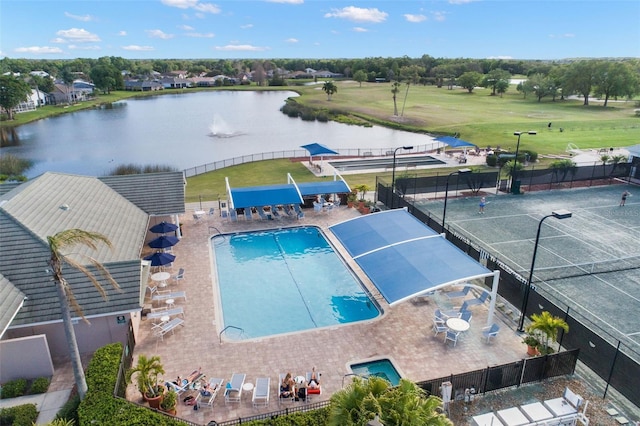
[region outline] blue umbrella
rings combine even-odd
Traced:
[[[160,233],[162,234],[175,231],[178,227],[177,225],[170,223],[164,222],[164,221],[155,225],[150,228],[150,231],[154,233]]]
[[[151,260],[151,266],[163,266],[171,263],[175,260],[175,256],[171,254],[162,252],[157,252],[144,258],[144,260]]]
[[[156,238],[148,243],[148,246],[152,248],[162,249],[174,246],[179,242],[178,238],[173,236],[167,236],[163,235]]]

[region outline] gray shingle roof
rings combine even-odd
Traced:
[[[87,317],[119,312],[140,310],[141,264],[140,257],[149,222],[149,216],[132,202],[96,178],[48,172],[0,195],[0,272],[13,286],[24,294],[27,298],[11,325],[12,327],[60,320],[60,309],[55,286],[47,270],[50,254],[46,237],[66,229],[76,228],[105,234],[113,244],[113,251],[101,244],[96,251],[80,246],[73,247],[73,252],[93,257],[105,265],[122,288],[123,292],[115,292],[106,282],[104,286],[108,290],[109,301],[105,302],[83,274],[68,267],[63,271]],[[5,311],[5,301],[0,298],[0,311]]]
[[[0,274],[0,302],[0,327],[0,336],[2,336],[9,325],[10,325],[18,311],[22,306],[25,296],[23,293],[10,283],[10,281]]]
[[[110,187],[135,204],[149,215],[164,215],[181,214],[185,212],[185,180],[183,172],[166,172],[162,173],[155,173],[136,175],[128,175],[99,177],[98,179]]]

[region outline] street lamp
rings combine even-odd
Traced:
[[[395,186],[395,177],[396,159],[396,155],[397,151],[401,149],[405,150],[409,150],[413,149],[413,146],[402,146],[396,148],[393,153],[392,177],[392,197],[391,204],[390,208],[393,209],[394,202]]]
[[[518,132],[514,132],[514,135],[518,136],[515,156],[512,174],[511,192],[514,193],[514,190],[517,189],[519,194],[519,187],[514,189],[514,185],[516,181],[517,171],[517,160],[519,151],[520,139],[521,135],[525,133],[531,135],[536,135],[537,133],[536,131],[532,131],[524,132],[516,131]]]
[[[549,215],[544,216],[540,221],[538,226],[532,259],[529,277],[525,287],[525,291],[523,299],[523,303],[521,308],[521,312],[518,329],[519,332],[523,332],[525,328],[523,328],[531,285],[535,263],[541,228],[543,221],[549,217],[553,217],[557,219],[566,219],[572,217],[572,212],[562,209],[553,212]]]
[[[473,172],[472,171],[472,170],[468,168],[465,168],[452,172],[447,176],[445,190],[444,208],[443,210],[442,225],[443,231],[444,231],[447,202],[448,194],[449,178],[453,175],[465,174]]]

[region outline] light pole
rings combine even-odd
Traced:
[[[525,288],[518,329],[519,332],[523,332],[525,328],[523,328],[531,285],[535,263],[541,228],[543,221],[549,217],[553,217],[557,219],[566,219],[572,217],[572,212],[563,209],[552,212],[552,214],[544,216],[540,221],[538,226],[531,265],[530,272]]]
[[[405,150],[409,150],[413,149],[413,146],[403,146],[395,148],[393,154],[392,175],[392,197],[391,204],[390,208],[393,209],[394,204],[395,186],[395,177],[396,159],[396,155],[397,151],[401,149]]]
[[[514,135],[518,136],[515,156],[512,174],[511,193],[513,193],[517,189],[519,195],[519,186],[516,188],[514,187],[515,185],[517,173],[517,160],[519,151],[520,139],[521,135],[525,133],[531,135],[536,135],[537,133],[536,131],[532,131],[524,132],[516,131],[518,132],[514,132]]]
[[[452,172],[447,176],[445,190],[444,208],[443,211],[442,223],[443,233],[444,231],[445,221],[447,205],[448,194],[449,178],[453,175],[465,174],[473,172],[472,171],[472,170],[468,168],[464,168],[456,171]]]

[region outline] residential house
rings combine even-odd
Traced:
[[[91,177],[47,172],[27,182],[1,184],[0,190],[0,383],[20,377],[27,378],[52,375],[53,359],[68,358],[68,348],[62,322],[58,296],[49,267],[50,252],[47,237],[67,229],[75,228],[102,233],[114,244],[112,250],[102,245],[95,251],[82,246],[75,247],[70,255],[90,268],[85,256],[90,256],[103,263],[120,286],[121,291],[116,291],[98,275],[107,293],[108,301],[104,299],[82,273],[67,266],[62,271],[90,324],[81,321],[72,309],[76,336],[81,354],[89,354],[104,345],[113,342],[125,342],[130,332],[135,333],[139,325],[150,267],[149,262],[141,259],[145,242],[154,236],[148,232],[151,217],[157,216],[178,224],[178,215],[184,213],[184,177],[182,172],[100,177]]]
[[[54,85],[55,88],[53,92],[48,95],[47,102],[48,104],[57,105],[61,104],[81,102],[91,98],[95,90],[95,85],[81,80],[76,80],[69,86],[58,80]]]
[[[18,113],[23,112],[36,110],[35,109],[46,104],[46,99],[50,96],[46,93],[39,90],[32,89],[30,94],[27,100],[19,104],[14,108],[14,112]]]
[[[163,85],[155,81],[145,80],[125,80],[124,84],[125,90],[132,91],[156,91],[164,89]]]
[[[187,88],[192,86],[192,82],[184,78],[172,77],[164,77],[159,80],[159,83],[166,89]]]

